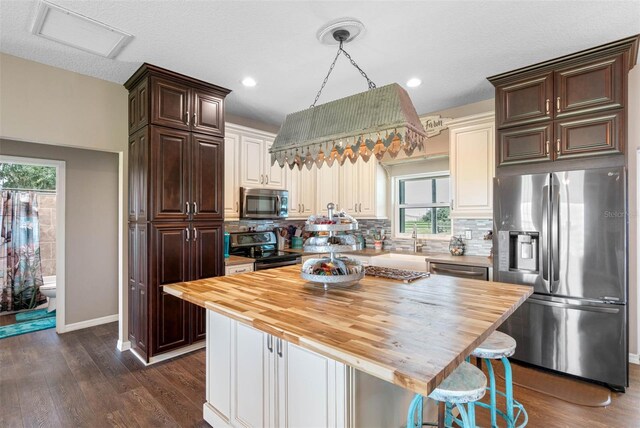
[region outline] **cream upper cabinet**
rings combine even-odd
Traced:
[[[386,211],[387,183],[386,174],[383,168],[375,158],[371,158],[367,163],[360,159],[353,165],[348,160],[340,168],[340,208],[356,218],[386,218],[387,214]]]
[[[460,218],[492,218],[493,210],[493,180],[495,169],[495,117],[493,113],[487,113],[457,119],[449,123],[450,152],[449,156],[452,205],[451,217]]]
[[[225,135],[224,157],[225,161],[224,204],[224,215],[225,219],[235,219],[239,217],[239,186],[240,146],[240,134],[227,131]]]
[[[271,162],[271,155],[269,152],[274,140],[273,138],[267,138],[264,142],[264,155],[263,160],[264,164],[263,168],[264,174],[264,188],[281,189],[286,189],[286,170],[288,167],[281,168],[277,162],[272,165]]]
[[[290,169],[285,166],[287,189],[289,192],[289,218],[305,218],[315,213],[316,207],[316,168],[314,165],[310,171],[304,166],[301,171],[296,167]]]
[[[338,209],[341,209],[340,202],[340,167],[337,163],[330,167],[325,164],[320,168],[316,169],[317,184],[316,197],[316,210],[318,213],[326,211],[328,203],[334,203]]]

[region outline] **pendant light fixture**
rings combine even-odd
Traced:
[[[367,162],[373,154],[379,161],[388,152],[393,159],[402,149],[409,157],[417,148],[422,149],[427,136],[407,92],[397,82],[378,88],[344,49],[343,45],[354,39],[363,28],[362,23],[351,18],[329,24],[319,31],[318,36],[324,42],[330,35],[339,44],[338,51],[320,88],[314,101],[308,109],[287,115],[270,150],[272,163],[278,162],[280,167],[288,166],[292,168],[296,165],[300,170],[304,164],[310,169],[315,164],[319,169],[324,162],[330,167],[336,160],[341,166],[347,160],[353,164],[360,158]],[[320,105],[316,105],[340,55],[344,55],[366,80],[368,85],[367,91]]]

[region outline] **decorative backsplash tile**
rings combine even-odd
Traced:
[[[466,247],[465,255],[489,256],[492,248],[492,241],[483,238],[492,228],[493,224],[491,219],[453,219],[453,226],[454,235],[460,235],[464,237],[467,230],[471,230],[472,239],[464,240]],[[389,219],[377,220],[364,219],[359,221],[359,231],[365,239],[367,247],[374,248],[374,235],[384,232],[383,248],[387,250],[413,250],[413,241],[409,239],[392,239],[392,227]],[[298,227],[304,227],[304,220],[241,220],[225,222],[225,231],[230,232],[237,232],[254,228],[259,231],[272,230],[277,227],[287,227],[291,225]],[[423,244],[422,251],[432,253],[448,253],[449,242],[445,240],[422,239],[418,241]]]

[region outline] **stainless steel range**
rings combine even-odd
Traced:
[[[297,264],[301,263],[301,256],[298,254],[276,250],[276,236],[274,232],[240,232],[230,234],[230,254],[240,256],[247,257],[255,259],[255,270],[261,270]]]

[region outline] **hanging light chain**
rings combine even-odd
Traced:
[[[319,99],[324,88],[334,68],[338,58],[340,56],[341,52],[361,74],[367,81],[369,89],[375,89],[376,87],[375,83],[372,81],[370,79],[367,75],[357,64],[352,58],[343,48],[343,41],[340,41],[338,51],[332,63],[331,64],[327,74],[316,96],[314,102],[310,105],[310,109],[314,107]]]

